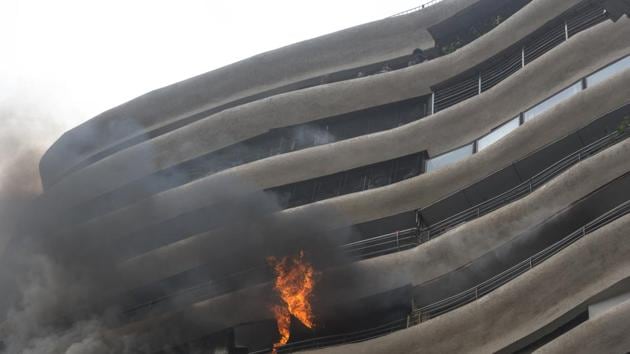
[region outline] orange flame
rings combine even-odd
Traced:
[[[310,263],[304,260],[304,254],[302,250],[297,257],[283,257],[280,261],[274,257],[268,257],[268,262],[274,269],[276,275],[275,284],[275,289],[279,295],[282,301],[282,305],[274,305],[271,309],[275,316],[280,336],[278,343],[273,344],[274,352],[281,346],[285,345],[288,341],[290,336],[290,315],[294,316],[308,328],[314,328],[314,318],[311,307],[310,300],[315,282],[314,278],[316,273]]]

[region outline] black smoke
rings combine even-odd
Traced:
[[[0,301],[0,338],[2,345],[0,352],[9,354],[28,353],[55,353],[76,354],[175,352],[176,345],[190,340],[189,331],[197,325],[194,319],[181,318],[152,332],[141,332],[121,335],[113,330],[128,323],[129,288],[124,287],[126,274],[118,267],[120,246],[125,247],[125,235],[111,235],[105,230],[95,238],[64,237],[50,227],[50,215],[58,215],[54,201],[42,207],[40,197],[42,192],[38,169],[39,159],[50,143],[50,137],[33,133],[31,121],[41,125],[42,118],[23,113],[20,109],[5,109],[0,112],[0,118],[6,123],[0,139],[0,166],[2,170],[0,196],[0,287],[2,294]],[[186,255],[204,264],[200,271],[179,275],[184,284],[193,284],[218,278],[247,269],[259,269],[262,275],[272,276],[266,261],[267,256],[292,256],[303,250],[316,268],[321,270],[347,261],[337,248],[348,240],[349,231],[329,232],[328,223],[343,224],[333,210],[314,208],[311,213],[279,216],[280,207],[275,195],[260,191],[251,181],[223,180],[207,191],[209,208],[192,214],[192,223],[203,229],[224,230]],[[159,283],[159,296],[168,295],[182,290],[182,284]],[[225,291],[250,286],[250,280],[235,278],[225,285]],[[141,229],[134,234],[139,242],[150,242],[154,235]],[[189,225],[175,219],[174,229],[185,229]],[[261,298],[258,306],[268,306],[269,298]],[[176,307],[167,300],[164,308]],[[179,171],[175,176],[179,178],[188,171]],[[68,156],[76,156],[77,152],[68,152]],[[194,352],[195,348],[188,348],[186,352]],[[213,344],[203,343],[205,349]],[[169,262],[158,258],[157,262]]]

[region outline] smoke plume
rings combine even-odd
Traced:
[[[41,106],[19,103],[7,105],[5,101],[0,110],[3,129],[0,133],[0,286],[2,293],[0,300],[0,353],[15,354],[57,353],[62,354],[140,353],[171,352],[172,347],[164,343],[181,343],[189,340],[185,331],[196,326],[194,319],[182,318],[157,332],[128,335],[114,335],[112,330],[125,322],[125,293],[135,289],[120,287],[127,274],[118,267],[120,253],[133,254],[139,251],[130,248],[121,253],[120,245],[127,247],[125,235],[109,235],[107,231],[85,240],[98,240],[97,244],[85,244],[69,237],[55,237],[42,220],[58,211],[39,207],[37,198],[42,192],[38,166],[42,154],[65,127]],[[226,230],[218,238],[210,239],[187,257],[197,259],[203,266],[195,272],[187,271],[179,275],[181,283],[192,285],[245,269],[256,268],[269,273],[266,257],[292,255],[303,249],[319,269],[344,261],[342,256],[334,250],[347,240],[342,232],[328,238],[324,237],[324,221],[338,217],[330,211],[323,210],[295,218],[278,218],[275,214],[280,208],[275,196],[258,190],[247,181],[223,181],[207,191],[213,211],[197,211],[169,227],[178,232],[196,225],[200,230],[215,229]],[[155,297],[169,295],[183,288],[158,282],[153,287]],[[135,242],[140,245],[156,237],[149,227],[134,233]],[[228,284],[226,289],[248,286],[248,281],[235,279]],[[258,306],[268,307],[267,299],[260,299]],[[178,171],[171,178],[180,178],[187,171]],[[102,241],[116,239],[118,246]],[[157,264],[169,260],[156,258]],[[111,289],[116,289],[115,296],[111,296]],[[152,161],[151,155],[144,161]]]

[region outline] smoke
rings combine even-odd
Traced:
[[[105,338],[102,329],[107,314],[84,313],[79,315],[69,309],[76,308],[87,296],[85,278],[70,265],[59,261],[61,253],[57,251],[66,246],[51,247],[52,243],[35,241],[46,239],[47,233],[38,228],[39,215],[33,214],[32,206],[42,191],[38,170],[39,161],[44,151],[67,125],[62,115],[69,112],[31,90],[24,90],[16,85],[10,87],[7,95],[0,99],[0,192],[0,352],[10,354],[26,353],[30,354],[43,353],[126,353],[130,338]]]
[[[124,324],[123,307],[102,294],[111,294],[110,289],[120,289],[114,301],[125,297],[125,292],[134,289],[121,289],[126,275],[116,267],[120,249],[115,246],[92,242],[98,240],[124,239],[124,235],[109,235],[107,230],[95,237],[85,238],[90,244],[68,237],[54,237],[45,220],[59,211],[41,207],[38,198],[42,191],[38,168],[41,155],[67,126],[54,104],[41,104],[47,100],[19,100],[14,98],[1,100],[0,118],[4,128],[0,132],[0,288],[0,354],[47,353],[63,354],[140,353],[171,352],[166,343],[181,343],[190,339],[185,332],[196,326],[195,319],[181,318],[159,332],[117,336],[112,329]],[[339,217],[327,209],[293,218],[279,218],[275,214],[280,208],[275,196],[261,191],[246,181],[229,180],[220,182],[209,192],[212,208],[219,208],[210,219],[207,210],[190,214],[187,225],[197,225],[199,230],[216,229],[226,230],[221,237],[208,241],[188,256],[197,258],[202,265],[203,276],[182,272],[183,284],[194,285],[209,278],[224,276],[245,268],[257,267],[268,273],[266,257],[292,255],[304,249],[318,270],[345,260],[336,250],[349,236],[338,232],[330,237],[323,237],[326,221]],[[182,285],[157,283],[157,295],[169,295],[182,290]],[[135,232],[141,245],[155,237],[148,227]],[[303,131],[300,135],[312,135],[321,140],[334,140],[323,132]],[[237,279],[226,285],[232,289],[252,285],[247,281]],[[185,224],[175,221],[171,226],[173,231],[185,231]],[[169,178],[181,179],[185,171],[176,171]],[[265,298],[256,306],[267,307]],[[155,259],[159,263],[168,263],[169,259]],[[152,189],[148,184],[138,187]],[[154,160],[149,155],[144,162]],[[149,183],[165,183],[157,180]]]

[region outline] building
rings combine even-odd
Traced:
[[[624,240],[630,231],[630,142],[626,140],[630,114],[630,3],[626,0],[446,0],[409,12],[268,52],[146,94],[108,111],[65,133],[43,157],[40,168],[45,190],[42,200],[58,208],[57,226],[72,236],[97,241],[117,255],[117,265],[124,277],[114,299],[127,316],[118,333],[135,333],[187,319],[187,332],[173,344],[198,343],[216,351],[244,352],[269,351],[277,336],[274,318],[262,299],[270,297],[273,275],[265,264],[266,248],[248,240],[247,225],[270,216],[258,214],[260,205],[271,207],[274,221],[293,226],[292,220],[308,219],[302,237],[327,234],[344,241],[328,251],[348,256],[343,262],[328,264],[321,280],[320,309],[315,312],[323,324],[311,331],[294,324],[290,342],[279,351],[309,350],[334,353],[577,352],[629,352],[630,244]],[[241,257],[259,249],[261,258]],[[255,206],[241,211],[240,200]],[[339,217],[322,218],[322,210]]]

